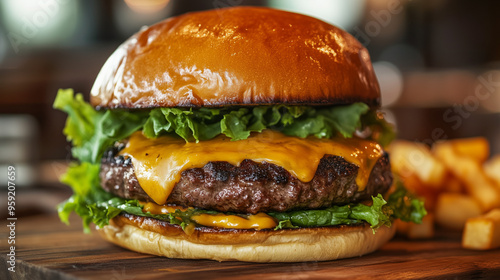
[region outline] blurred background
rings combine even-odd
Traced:
[[[493,153],[500,153],[500,1],[488,0],[477,1],[459,0],[306,0],[101,0],[1,0],[0,5],[0,170],[7,170],[8,165],[15,165],[17,171],[16,186],[30,191],[31,195],[24,198],[23,205],[31,205],[40,212],[40,201],[51,212],[56,204],[69,195],[69,189],[55,182],[70,158],[70,148],[62,134],[66,114],[52,109],[52,103],[59,88],[72,88],[88,97],[91,86],[102,65],[119,44],[145,25],[149,25],[168,17],[191,11],[243,5],[269,6],[311,15],[342,27],[356,37],[370,52],[382,90],[383,107],[388,118],[396,124],[400,138],[430,144],[436,140],[459,137],[484,136],[490,140]],[[5,192],[6,171],[0,171],[0,184]]]

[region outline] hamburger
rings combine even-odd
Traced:
[[[388,156],[382,148],[393,136],[392,128],[377,110],[380,104],[380,89],[366,49],[353,37],[341,29],[311,17],[267,8],[238,7],[180,15],[143,29],[119,46],[103,66],[90,93],[90,104],[70,89],[59,91],[53,106],[68,113],[64,134],[73,145],[72,154],[76,160],[60,180],[73,188],[74,194],[59,206],[60,219],[66,222],[73,211],[82,217],[85,232],[93,222],[104,239],[134,251],[173,258],[277,262],[330,260],[358,256],[374,251],[394,236],[392,220],[419,221],[425,213],[421,202],[400,188],[384,199],[393,182]]]

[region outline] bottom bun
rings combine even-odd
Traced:
[[[248,230],[222,229],[202,227],[196,228],[192,234],[187,234],[178,226],[154,219],[125,214],[110,220],[110,224],[98,230],[102,237],[115,244],[134,251],[171,258],[194,259],[210,259],[220,261],[275,262],[325,261],[360,256],[375,251],[392,238],[394,234],[394,228],[382,227],[374,233],[367,223],[362,225],[307,228],[275,230]]]

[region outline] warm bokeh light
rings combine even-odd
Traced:
[[[381,93],[382,106],[389,106],[397,101],[400,97],[402,93],[403,89],[403,76],[399,69],[394,65],[388,62],[380,62],[372,63],[379,82]]]
[[[323,20],[336,25],[344,29],[352,28],[360,19],[364,8],[365,0],[352,0],[348,1],[342,0],[311,0],[307,1],[299,0],[289,0],[285,1],[279,0],[268,0],[269,6],[288,11],[309,15]]]
[[[3,39],[6,38],[6,37],[2,30],[0,28],[0,65],[7,52],[8,46],[7,40]]]
[[[33,183],[36,178],[36,172],[32,162],[36,159],[35,150],[33,147],[35,140],[39,133],[36,121],[32,116],[23,114],[15,115],[2,115],[0,117],[0,168],[6,171],[8,166],[15,163],[18,171],[23,176],[18,176],[16,182],[20,186],[27,186]],[[3,171],[0,175],[0,186],[6,186],[7,178],[7,173]]]
[[[18,50],[21,45],[52,45],[65,42],[74,35],[79,19],[79,1],[49,1],[27,0],[20,1],[14,0],[6,0],[0,2],[0,18],[5,26],[8,40],[15,50]]]
[[[139,31],[142,26],[148,26],[167,18],[171,13],[172,5],[169,5],[170,1],[168,0],[148,0],[144,1],[140,0],[113,0],[113,20],[120,33],[125,37],[127,37]]]
[[[140,13],[145,13],[147,14],[156,12],[166,7],[170,1],[168,0],[124,0],[128,7],[129,7],[134,11]]]
[[[484,95],[484,100],[482,100],[481,105],[487,110],[491,112],[500,113],[500,70],[492,70],[481,74],[477,80],[477,84],[475,90],[475,94],[480,100]]]

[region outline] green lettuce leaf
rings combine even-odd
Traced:
[[[386,202],[380,193],[377,197],[372,197],[373,202],[371,206],[360,203],[341,206],[334,206],[326,209],[318,210],[304,210],[281,213],[267,213],[271,216],[278,220],[279,224],[275,229],[302,227],[329,226],[348,224],[357,224],[363,222],[367,222],[374,230],[384,225],[390,227],[393,219],[398,218],[407,222],[421,223],[423,218],[427,213],[424,207],[424,203],[411,193],[407,191],[400,181],[396,191],[391,194]]]
[[[370,115],[365,119],[370,121],[370,125],[377,128],[382,127],[388,130],[383,133],[391,133],[391,128],[382,118],[375,118],[376,114],[372,112],[365,103],[355,103],[349,105],[317,108],[305,106],[288,106],[284,105],[262,106],[243,108],[225,108],[221,109],[207,108],[194,109],[164,108],[152,109],[144,126],[143,131],[146,137],[153,138],[163,135],[178,135],[186,141],[201,141],[210,139],[222,133],[234,141],[248,138],[251,132],[260,132],[265,129],[271,129],[283,132],[284,134],[303,138],[313,135],[319,138],[329,138],[339,134],[347,138],[352,137],[355,131],[365,126],[362,121],[365,115]]]
[[[375,110],[370,110],[360,118],[363,125],[363,128],[367,128],[371,130],[372,134],[371,135],[371,139],[379,143],[383,147],[387,147],[397,136],[395,131],[393,125],[387,122],[383,117],[381,112],[373,111]]]
[[[383,198],[381,194],[376,197],[372,197],[373,202],[371,206],[368,206],[361,203],[352,206],[352,217],[358,220],[366,221],[375,229],[380,227],[383,225],[390,227],[391,225],[391,216],[393,213],[392,209],[390,209],[390,206],[385,206],[388,204]]]
[[[239,108],[241,109],[231,111],[225,114],[224,114],[223,118],[220,123],[221,128],[221,132],[233,140],[238,140],[247,139],[250,135],[251,130],[249,128],[249,122],[252,116],[249,113],[250,110],[246,108]]]
[[[73,156],[83,162],[85,161],[95,163],[99,162],[106,148],[110,147],[117,141],[127,138],[134,132],[142,128],[147,116],[147,112],[140,112],[130,113],[126,111],[118,110],[109,110],[98,117],[94,133],[91,139],[82,145],[73,147],[72,152]]]
[[[367,222],[374,230],[384,225],[390,227],[393,219],[400,219],[406,222],[411,222],[419,224],[422,223],[422,219],[427,213],[424,207],[424,202],[418,198],[404,187],[402,183],[398,181],[398,187],[396,191],[391,194],[386,202],[379,193],[377,197],[372,197],[374,203],[370,206],[360,203],[341,206],[335,206],[321,210],[305,210],[280,213],[267,213],[276,219],[280,222],[276,229],[302,227],[327,226],[350,224],[355,224],[363,222]]]
[[[352,204],[341,206],[334,206],[326,209],[318,210],[303,210],[279,213],[278,212],[268,213],[268,214],[276,219],[280,222],[279,228],[292,227],[311,227],[324,226],[347,225],[356,224],[364,222],[368,223],[375,229],[383,225],[391,226],[390,213],[382,207],[387,203],[380,194],[376,197],[372,197],[374,203],[370,206],[362,204]],[[288,224],[280,223],[287,220]]]
[[[421,200],[412,193],[408,192],[404,186],[401,181],[397,180],[397,187],[395,191],[390,195],[388,199],[388,203],[392,209],[394,217],[406,222],[421,223],[423,218],[427,213],[424,205],[424,201]]]
[[[346,138],[350,138],[357,129],[361,128],[361,124],[360,119],[362,115],[369,111],[368,105],[361,103],[354,103],[350,105],[340,106],[317,109],[309,107],[296,118],[291,118],[288,125],[284,126],[282,130],[285,134],[304,138],[310,135],[313,135],[319,138],[329,138],[335,135],[336,131]]]
[[[283,229],[288,228],[300,228],[297,226],[293,225],[291,221],[289,220],[280,220],[275,228],[275,230]]]
[[[72,163],[65,174],[61,177],[61,181],[71,187],[74,194],[66,201],[58,205],[58,213],[61,220],[68,225],[71,212],[77,213],[82,219],[85,232],[90,232],[89,225],[92,221],[97,225],[103,223],[104,220],[107,223],[109,219],[119,214],[122,210],[114,209],[107,209],[104,212],[95,208],[96,202],[105,201],[114,197],[102,189],[99,184],[99,171],[100,165],[86,162],[79,163]]]
[[[96,121],[99,117],[99,114],[91,105],[84,101],[82,94],[76,94],[75,97],[72,89],[60,89],[53,104],[54,108],[63,111],[68,114],[65,127],[63,133],[67,136],[67,140],[72,142],[74,146],[81,146],[87,141],[91,139],[94,134]]]
[[[201,141],[211,139],[218,135],[223,134],[236,141],[248,138],[251,132],[260,132],[265,129],[273,129],[290,136],[295,136],[303,138],[313,135],[319,138],[329,138],[338,134],[347,138],[352,136],[356,130],[368,127],[375,131],[378,139],[384,142],[389,142],[395,135],[392,127],[379,116],[376,111],[372,110],[364,103],[354,103],[349,105],[326,107],[292,106],[280,105],[237,108],[200,108],[196,109],[164,108],[158,108],[150,110],[137,110],[133,111],[119,110],[97,111],[84,101],[81,94],[74,94],[71,89],[60,89],[54,103],[54,108],[64,111],[68,116],[64,132],[68,140],[73,142],[74,147],[72,151],[73,156],[81,161],[98,162],[104,150],[115,142],[124,139],[134,132],[142,129],[145,136],[149,138],[155,138],[162,135],[177,135],[187,141]]]
[[[115,142],[126,138],[136,131],[141,129],[146,121],[149,113],[144,111],[129,112],[124,110],[109,110],[105,112],[96,111],[91,105],[85,102],[81,94],[74,95],[73,90],[69,89],[64,90],[60,89],[55,100],[53,107],[62,110],[68,114],[66,125],[63,132],[67,137],[68,141],[72,141],[73,146],[72,151],[72,155],[82,162],[98,163],[105,149],[112,145]]]

